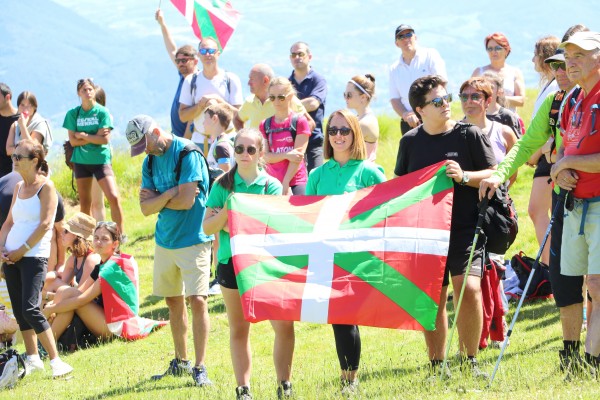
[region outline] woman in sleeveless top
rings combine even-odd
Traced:
[[[490,70],[500,74],[504,79],[504,94],[507,108],[513,111],[518,107],[523,107],[525,100],[525,86],[522,72],[517,68],[506,63],[506,59],[511,52],[511,48],[508,40],[504,34],[498,32],[488,35],[484,40],[485,47],[490,61],[488,65],[476,68],[471,77],[482,76],[486,71]]]
[[[359,124],[363,134],[367,155],[367,160],[371,161],[375,161],[379,137],[379,127],[377,118],[369,105],[375,93],[375,77],[369,73],[363,76],[359,75],[355,76],[347,83],[344,95],[347,107],[356,111],[358,115]]]
[[[52,231],[57,205],[57,194],[53,183],[48,177],[48,167],[43,146],[38,142],[25,138],[17,146],[12,156],[14,170],[22,175],[23,181],[16,185],[9,214],[0,231],[1,261],[13,310],[21,331],[25,346],[27,371],[44,370],[44,365],[39,356],[37,345],[38,339],[48,353],[54,377],[66,375],[72,371],[72,367],[60,360],[50,326],[40,309],[41,290],[43,286],[51,244]]]

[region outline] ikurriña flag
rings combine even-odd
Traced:
[[[166,325],[168,321],[157,321],[139,316],[138,267],[134,258],[130,255],[122,254],[111,257],[101,268],[99,274],[105,317],[109,330],[115,335],[127,340],[135,340],[143,338],[149,335],[153,329]]]
[[[228,200],[228,217],[234,266],[245,318],[252,322],[267,320],[289,320],[334,324],[351,324],[413,330],[434,330],[448,249],[453,195],[453,182],[447,176],[442,162],[407,175],[354,192],[330,196],[267,196],[235,194]]]

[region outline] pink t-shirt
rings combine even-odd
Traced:
[[[276,130],[267,137],[264,126],[265,121],[262,121],[259,128],[264,138],[268,140],[270,152],[275,153],[286,153],[290,151],[294,148],[294,144],[290,130],[293,113],[290,112],[287,118],[281,123],[276,123],[274,116],[271,121],[271,130]],[[266,169],[269,174],[282,182],[286,174],[289,164],[289,160],[283,160],[278,162],[266,164]],[[305,163],[303,161],[299,166],[298,170],[290,182],[290,186],[294,186],[307,183],[307,171]],[[311,133],[306,117],[298,115],[296,129],[296,135],[305,135],[309,136]],[[280,131],[277,130],[285,128]]]

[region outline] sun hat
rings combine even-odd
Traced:
[[[78,212],[70,218],[66,223],[64,227],[65,230],[75,235],[83,238],[86,240],[91,241],[93,238],[93,234],[96,224],[96,220],[92,217],[82,212]]]

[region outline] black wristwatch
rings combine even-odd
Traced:
[[[470,178],[467,172],[463,171],[463,176],[461,182],[459,184],[464,186],[465,185],[469,182]]]

